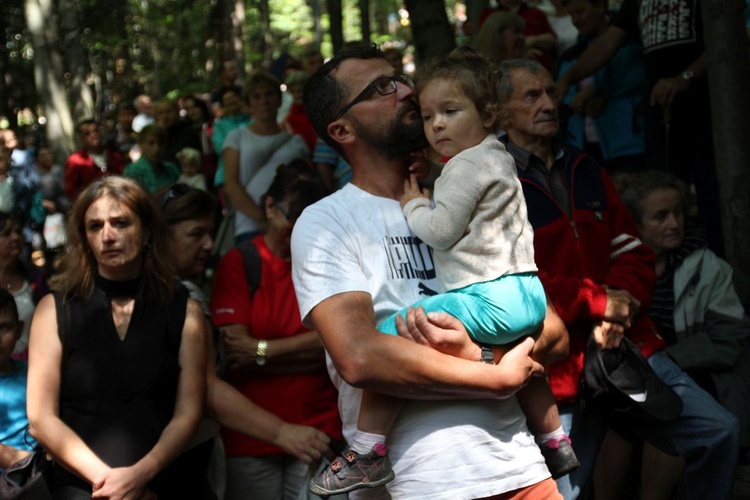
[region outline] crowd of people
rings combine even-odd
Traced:
[[[619,498],[629,477],[639,477],[639,498],[731,498],[735,472],[750,450],[750,320],[732,284],[732,269],[723,258],[712,184],[694,182],[716,173],[704,139],[695,153],[668,151],[689,133],[676,124],[691,96],[707,99],[701,36],[665,40],[643,16],[651,0],[625,0],[617,17],[599,0],[556,0],[547,14],[519,0],[504,0],[483,15],[474,48],[464,47],[419,65],[414,75],[404,74],[403,53],[354,42],[327,61],[315,50],[279,75],[256,69],[241,81],[235,60],[222,60],[211,95],[167,99],[144,95],[116,104],[110,120],[84,119],[76,127],[80,148],[58,166],[49,147],[26,147],[10,129],[0,131],[0,438],[0,471],[41,448],[50,460],[53,499],[264,499],[335,498],[534,499]]]

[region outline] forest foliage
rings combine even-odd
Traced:
[[[338,40],[362,40],[362,9],[366,9],[371,42],[406,47],[413,42],[407,11],[398,0],[152,0],[3,0],[0,4],[0,19],[5,49],[0,56],[0,71],[4,76],[0,85],[0,127],[24,127],[37,122],[54,102],[47,88],[55,83],[66,91],[70,117],[58,117],[71,123],[84,116],[99,116],[120,101],[145,92],[155,96],[173,96],[208,92],[216,83],[216,66],[224,57],[235,57],[244,71],[268,66],[284,52],[297,57],[312,46],[327,56],[333,55],[336,36],[330,32],[330,11],[342,19]],[[452,14],[446,11],[442,0],[437,0],[443,11],[438,13],[447,23]],[[63,123],[59,128],[65,136],[71,133],[70,126]]]

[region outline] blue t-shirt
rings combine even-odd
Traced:
[[[0,443],[20,450],[31,451],[36,447],[36,442],[27,431],[28,427],[28,420],[26,410],[26,393],[28,364],[24,361],[14,360],[13,370],[7,374],[0,374]]]

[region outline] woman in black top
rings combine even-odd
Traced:
[[[78,198],[70,214],[68,233],[69,247],[60,273],[51,285],[55,293],[44,298],[36,309],[31,331],[28,389],[28,410],[31,433],[55,460],[55,498],[92,498],[129,499],[182,498],[187,478],[181,477],[177,467],[167,467],[185,447],[200,417],[205,387],[205,322],[200,308],[174,280],[167,253],[166,232],[148,193],[133,180],[109,175],[93,183]]]

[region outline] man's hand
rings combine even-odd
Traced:
[[[445,313],[432,312],[427,315],[420,306],[417,310],[409,307],[405,320],[400,316],[396,318],[397,329],[400,336],[452,356],[478,362],[481,358],[481,348],[468,335],[462,323],[457,319]],[[502,346],[493,346],[496,354],[505,350],[496,366],[502,373],[497,377],[504,384],[498,393],[503,397],[510,397],[525,385],[531,376],[541,376],[544,372],[543,366],[531,358],[531,353],[534,346],[534,340],[528,337],[512,347]]]
[[[527,384],[532,376],[542,376],[545,370],[543,366],[531,358],[531,352],[534,346],[534,339],[527,337],[506,352],[498,362],[497,366],[502,372],[501,380],[505,382],[506,386],[501,392],[501,396],[506,397],[510,397]]]
[[[600,348],[605,349],[615,349],[619,347],[624,335],[624,329],[622,325],[606,321],[602,321],[595,324],[592,333],[595,341]]]
[[[478,344],[472,341],[462,323],[456,318],[445,313],[437,312],[426,314],[421,305],[418,309],[408,308],[405,321],[400,315],[396,318],[396,325],[399,336],[455,357],[476,361],[481,360],[481,349]]]
[[[690,81],[685,79],[679,75],[672,77],[659,79],[652,89],[650,100],[651,106],[659,105],[665,110],[670,108],[677,94],[686,91],[690,85]]]
[[[419,198],[423,198],[430,199],[430,191],[427,189],[422,189],[420,188],[415,174],[410,174],[409,179],[404,181],[404,192],[401,198],[400,203],[402,208],[411,200]]]
[[[630,328],[634,316],[638,314],[641,305],[639,301],[628,292],[624,290],[617,290],[606,287],[607,299],[606,308],[604,314],[604,318],[608,321],[621,324],[626,329]]]

